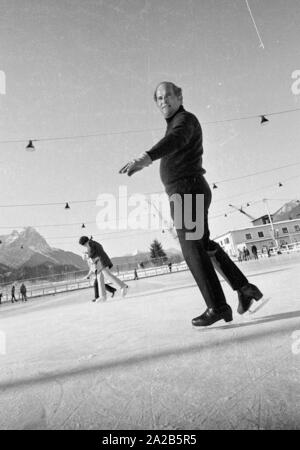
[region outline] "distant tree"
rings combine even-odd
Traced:
[[[183,261],[184,261],[184,259],[182,255],[183,254],[174,254],[176,255],[172,255],[169,257],[169,261],[172,263],[179,263]]]
[[[168,258],[164,250],[163,249],[162,244],[156,239],[151,243],[150,248],[150,255],[151,261],[152,259],[155,264],[160,264],[162,261],[163,263],[165,262],[169,259]]]

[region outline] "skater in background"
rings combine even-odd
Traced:
[[[110,272],[110,270],[113,266],[113,265],[109,257],[104,250],[101,244],[91,239],[86,236],[81,236],[79,240],[79,244],[86,247],[88,255],[93,261],[95,265],[97,272],[96,278],[97,277],[99,293],[99,301],[106,301],[106,293],[105,289],[104,276],[108,279],[118,287],[120,288],[123,297],[127,294],[128,286],[121,280]]]
[[[239,248],[238,250],[238,261],[241,262],[242,262],[243,258],[243,254],[241,250]]]
[[[252,253],[254,257],[254,259],[258,259],[258,255],[257,248],[254,244],[251,248]]]
[[[15,296],[15,285],[12,285],[11,292],[11,302],[13,303],[18,301]]]
[[[23,301],[27,301],[27,291],[26,287],[24,283],[22,283],[20,287],[21,300]]]
[[[2,304],[2,297],[3,295],[1,291],[0,292],[0,304]]]
[[[201,213],[204,224],[204,233],[200,239],[190,239],[191,229],[178,225],[176,230],[184,257],[206,303],[207,307],[204,313],[192,320],[193,326],[207,326],[223,319],[228,322],[232,320],[232,311],[227,302],[215,269],[219,271],[232,288],[238,292],[239,301],[238,312],[242,314],[248,311],[253,301],[261,298],[262,294],[257,287],[251,284],[218,243],[211,240],[208,224],[208,212],[212,195],[211,190],[204,176],[205,172],[202,166],[203,142],[201,125],[195,116],[184,109],[181,88],[170,82],[161,82],[154,91],[154,101],[166,120],[167,126],[165,136],[153,147],[127,163],[119,172],[130,176],[160,159],[160,176],[170,199],[176,193],[176,198],[181,197],[178,203],[181,208],[181,218],[185,218],[185,214],[188,210],[189,219],[195,220],[197,209],[197,194],[204,196],[204,209]],[[185,205],[184,194],[190,194],[192,201],[192,206]],[[174,201],[170,201],[171,216],[174,220],[176,210],[174,205]]]
[[[137,273],[137,269],[135,267],[134,272],[134,280],[138,280],[139,278]]]
[[[245,246],[243,250],[243,259],[244,261],[248,261],[250,258],[250,253],[247,247]]]
[[[97,301],[99,298],[99,292],[97,276],[97,270],[95,265],[91,258],[89,258],[87,253],[85,253],[83,259],[88,263],[89,267],[89,273],[88,273],[85,278],[89,280],[91,275],[94,275],[94,282],[93,286],[94,290],[94,297],[93,302]],[[109,292],[111,293],[111,297],[114,297],[116,290],[113,286],[109,286],[111,285],[105,283],[105,289]]]

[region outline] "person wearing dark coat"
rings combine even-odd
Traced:
[[[91,258],[88,257],[87,252],[84,256],[84,260],[88,263],[89,267],[89,271],[85,278],[89,279],[92,273],[95,277],[93,285],[94,289],[94,297],[92,301],[95,302],[99,297],[99,292],[97,276],[97,271],[94,263]],[[109,286],[111,285],[105,283],[105,289],[112,294],[111,297],[114,297],[116,290],[113,286]]]
[[[134,270],[134,280],[138,280],[139,279],[136,267]]]
[[[257,248],[254,244],[251,248],[252,253],[254,257],[254,259],[258,259],[258,255]]]
[[[11,302],[13,303],[18,301],[15,296],[15,287],[16,286],[12,285],[11,292]]]
[[[105,288],[104,277],[106,277],[120,289],[123,297],[127,294],[128,286],[124,282],[114,275],[112,273],[110,270],[113,266],[112,262],[100,243],[91,239],[86,236],[81,236],[79,240],[79,244],[87,248],[88,257],[94,262],[97,273],[96,277],[97,277],[99,293],[99,297],[97,301],[106,301],[106,293]]]
[[[22,301],[27,301],[27,291],[26,287],[24,283],[22,283],[20,287],[20,292]]]

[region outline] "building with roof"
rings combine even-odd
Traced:
[[[300,242],[300,202],[297,200],[286,204],[273,214],[270,215],[272,221],[272,225],[268,215],[264,215],[252,221],[252,226],[245,228],[229,231],[213,239],[232,257],[238,257],[239,251],[246,248],[251,252],[253,246],[256,246],[257,250],[262,253],[273,247],[279,246],[283,246],[297,242]]]

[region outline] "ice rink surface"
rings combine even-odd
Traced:
[[[281,255],[264,260],[242,263],[241,267],[249,277],[249,281],[258,285],[267,301],[260,309],[261,302],[255,303],[256,312],[241,316],[236,313],[238,295],[222,282],[227,299],[234,312],[234,321],[228,324],[222,321],[210,327],[197,329],[192,327],[191,319],[204,311],[204,302],[189,272],[175,273],[131,282],[128,296],[124,299],[117,295],[105,303],[92,303],[93,293],[92,289],[78,291],[31,300],[26,304],[9,304],[0,306],[0,409],[0,429],[94,429],[122,430],[252,429],[300,429],[300,255]]]

